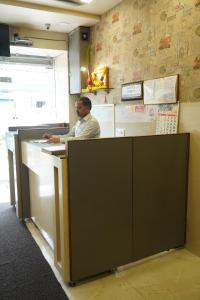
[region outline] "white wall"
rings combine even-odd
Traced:
[[[13,40],[14,38],[14,34],[18,34],[20,38],[29,38],[29,40],[33,42],[33,46],[32,47],[36,48],[40,48],[58,50],[67,50],[68,44],[68,37],[66,33],[48,32],[50,31],[42,30],[36,30],[23,28],[17,27],[11,27],[10,30],[10,39]]]
[[[57,118],[59,122],[69,122],[69,106],[68,85],[68,60],[67,51],[65,51],[54,59],[55,65],[55,82],[56,80],[55,87],[56,98],[57,114]]]

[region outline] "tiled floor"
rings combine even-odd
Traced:
[[[200,258],[183,249],[166,252],[148,259],[122,267],[115,273],[106,277],[82,284],[72,288],[63,282],[59,274],[53,265],[53,256],[51,250],[32,223],[28,223],[27,225],[33,236],[39,245],[44,255],[50,264],[63,288],[70,299],[71,300],[154,300],[200,300]]]

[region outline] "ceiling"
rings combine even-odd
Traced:
[[[67,33],[71,31],[79,26],[91,26],[95,24],[100,20],[100,16],[121,2],[123,0],[95,0],[91,3],[78,6],[71,4],[67,4],[61,1],[51,0],[0,0],[0,23],[5,23],[15,27],[21,27],[34,29],[41,30],[47,30],[57,32],[62,32]],[[46,28],[49,27],[45,24],[50,24],[49,29]]]

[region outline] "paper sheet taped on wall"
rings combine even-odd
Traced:
[[[101,135],[101,137],[113,137],[115,134],[115,115],[114,104],[98,104],[92,106],[91,114],[97,119],[100,125]]]
[[[116,116],[116,122],[119,123],[131,123],[129,124],[136,123],[146,123],[151,121],[149,117],[146,113],[145,107],[142,105],[116,105],[115,109],[116,111],[115,118]]]

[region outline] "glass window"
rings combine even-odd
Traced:
[[[34,125],[44,123],[51,123],[56,122],[56,110],[55,87],[54,69],[53,66],[50,68],[45,66],[16,64],[6,64],[0,63],[0,102],[3,102],[4,107],[7,107],[6,119],[0,121],[9,126],[24,125]]]

